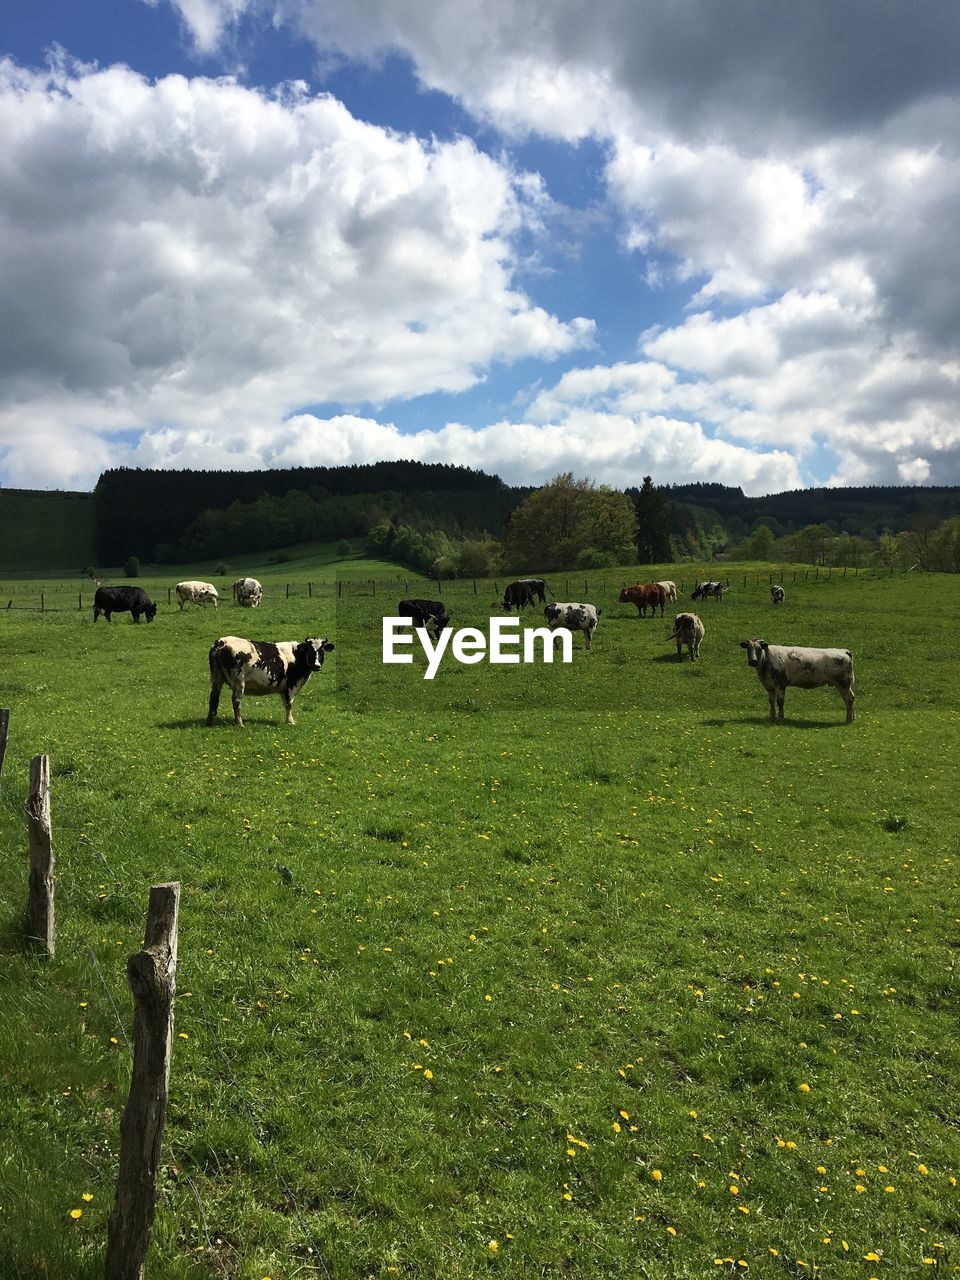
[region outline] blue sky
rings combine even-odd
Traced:
[[[564,469],[617,485],[719,480],[758,494],[814,484],[960,483],[957,223],[960,210],[960,12],[954,4],[798,6],[790,0],[600,0],[588,10],[570,0],[451,0],[440,9],[424,0],[59,0],[9,0],[0,34],[0,270],[4,340],[0,347],[0,484],[88,489],[107,465],[257,468],[411,457],[476,465],[517,483],[537,483]]]

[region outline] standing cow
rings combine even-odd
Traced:
[[[530,589],[531,595],[531,599],[530,604],[534,595],[541,604],[544,603],[546,594],[549,589],[543,578],[525,578],[516,581],[521,584],[526,586]]]
[[[209,650],[209,664],[211,683],[207,724],[211,727],[215,723],[222,686],[226,682],[231,688],[235,724],[242,728],[241,706],[244,695],[261,696],[276,694],[280,696],[285,708],[287,724],[294,724],[291,702],[313,673],[322,670],[325,655],[334,649],[334,644],[324,638],[308,638],[301,642],[260,642],[229,636],[218,639]]]
[[[718,603],[722,603],[723,593],[725,589],[723,582],[717,581],[707,581],[698,583],[690,598],[693,600],[701,599],[705,600],[709,596],[717,600]]]
[[[186,603],[192,603],[205,606],[209,604],[218,607],[219,600],[217,591],[213,584],[197,580],[191,580],[178,583],[175,588],[179,606],[182,611]]]
[[[647,608],[651,608],[651,616],[656,616],[656,610],[659,605],[661,617],[664,613],[666,594],[662,585],[658,583],[646,583],[622,588],[618,598],[621,603],[631,602],[635,604],[641,617],[645,617]]]
[[[705,628],[699,616],[693,613],[684,612],[676,615],[674,622],[674,630],[668,638],[676,641],[678,660],[682,661],[682,646],[686,643],[692,661],[699,660],[700,646],[705,633]]]
[[[676,584],[670,580],[665,580],[656,584],[664,589],[666,599],[675,604],[678,598]]]
[[[828,685],[835,687],[845,703],[847,724],[854,721],[854,673],[852,652],[845,649],[828,649],[771,645],[759,638],[741,642],[740,647],[746,650],[749,666],[756,669],[758,677],[768,694],[771,720],[784,719],[784,700],[786,687],[812,688]]]
[[[236,579],[232,586],[232,592],[236,603],[242,607],[256,608],[260,606],[262,595],[262,585],[258,580],[248,577]]]
[[[535,593],[528,580],[517,580],[507,585],[503,596],[502,607],[508,609],[517,608],[518,613],[527,605],[533,606]]]
[[[139,624],[141,615],[146,617],[148,622],[152,622],[156,614],[157,605],[149,599],[142,587],[125,585],[106,587],[98,586],[95,594],[94,611],[94,622],[103,614],[109,623],[113,612],[128,612],[132,614],[133,622]]]
[[[442,602],[415,598],[400,601],[397,608],[398,616],[411,618],[416,628],[424,628],[433,636],[450,625],[450,614]]]
[[[556,602],[546,606],[543,612],[552,631],[562,627],[572,632],[581,631],[585,638],[585,647],[590,650],[592,636],[598,624],[599,612],[594,605],[582,603],[566,603]]]
[[[774,583],[770,588],[771,598],[771,603],[775,605],[783,603],[785,598],[785,592],[783,587]]]

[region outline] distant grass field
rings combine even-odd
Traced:
[[[0,1276],[99,1278],[129,1066],[125,957],[140,946],[149,883],[183,881],[175,1048],[161,1206],[149,1272],[153,1278],[466,1277],[902,1277],[960,1274],[958,958],[960,954],[960,676],[955,656],[960,604],[955,578],[786,578],[786,605],[769,606],[768,567],[721,566],[735,586],[725,603],[696,606],[707,627],[700,664],[677,662],[668,617],[642,620],[615,599],[623,574],[587,575],[603,614],[590,655],[577,636],[570,668],[444,667],[430,686],[419,667],[382,669],[378,620],[396,604],[388,588],[358,580],[285,597],[288,564],[262,568],[268,589],[260,611],[178,609],[146,578],[161,606],[155,624],[93,623],[88,610],[0,610],[0,704],[11,707],[11,736],[0,794],[3,969],[0,978]],[[206,729],[208,644],[231,631],[268,639],[328,634],[338,647],[293,705],[298,724],[285,727],[279,699],[247,700],[239,731],[224,699],[217,727]],[[30,756],[50,754],[58,870],[59,953],[51,963],[24,952],[19,935],[27,865],[22,809]],[[785,725],[768,725],[766,696],[737,643],[747,637],[851,648],[857,667],[857,722],[849,727],[833,690],[787,691]],[[488,587],[443,583],[454,625],[482,625],[492,610]],[[656,573],[691,582],[698,569]]]

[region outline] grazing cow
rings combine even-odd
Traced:
[[[678,598],[677,594],[677,590],[675,582],[668,580],[657,583],[664,589],[666,599],[675,604]]]
[[[674,622],[674,630],[668,638],[676,640],[678,660],[682,661],[682,645],[686,643],[692,662],[699,659],[700,646],[705,632],[704,626],[699,616],[693,613],[684,612],[676,615]]]
[[[243,607],[257,608],[261,602],[262,594],[262,585],[258,580],[248,577],[236,579],[232,586],[232,593],[237,604]]]
[[[566,603],[556,602],[546,606],[544,613],[551,630],[564,629],[583,632],[585,639],[585,646],[589,651],[593,633],[599,622],[599,612],[594,605],[583,603]]]
[[[846,709],[846,724],[854,721],[854,673],[852,653],[845,649],[830,649],[772,645],[760,639],[751,639],[740,644],[747,652],[748,665],[756,669],[759,678],[768,694],[771,720],[784,719],[784,700],[786,687],[812,688],[828,685],[835,687],[844,701]]]
[[[518,613],[527,605],[533,605],[535,592],[531,585],[529,580],[517,580],[507,585],[503,596],[502,607],[508,609],[517,608]]]
[[[651,608],[651,616],[656,616],[656,610],[659,605],[662,618],[664,611],[666,594],[662,585],[658,583],[646,583],[629,587],[623,586],[618,599],[622,603],[631,602],[635,604],[641,617],[645,617],[647,608]]]
[[[526,578],[518,580],[521,585],[525,585],[530,589],[531,595],[530,603],[533,604],[533,595],[542,605],[544,603],[546,594],[549,589],[543,579],[539,578]]]
[[[175,588],[179,606],[182,611],[187,602],[201,605],[213,604],[217,608],[219,602],[217,589],[212,584],[201,581],[193,580],[178,583]]]
[[[287,724],[293,724],[292,700],[313,673],[322,669],[325,654],[333,650],[335,645],[326,639],[308,638],[301,642],[260,642],[229,636],[218,639],[209,650],[211,687],[207,725],[212,726],[215,722],[222,687],[225,682],[231,687],[235,725],[242,727],[241,704],[245,693],[254,696],[278,694],[284,703]]]
[[[423,599],[408,599],[399,601],[397,612],[399,616],[412,618],[415,627],[424,628],[433,636],[450,625],[450,617],[448,611],[442,602]]]
[[[708,581],[706,582],[699,582],[692,594],[691,599],[695,600],[700,599],[704,600],[709,596],[714,597],[718,603],[722,603],[722,599],[725,588],[722,582],[718,581]]]
[[[785,597],[784,587],[775,584],[770,587],[771,599],[771,604],[783,604]]]
[[[131,612],[134,623],[139,623],[141,615],[145,616],[148,622],[153,622],[158,606],[148,598],[144,590],[140,586],[119,585],[107,587],[98,586],[95,593],[94,614],[95,623],[102,612],[109,624],[113,612]]]

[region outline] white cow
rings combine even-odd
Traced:
[[[677,603],[677,590],[675,582],[668,580],[657,583],[664,589],[666,600]]]
[[[770,588],[771,598],[771,603],[775,605],[783,603],[785,598],[785,592],[783,587],[774,583]]]
[[[232,593],[237,604],[243,607],[255,608],[259,606],[262,596],[262,585],[258,580],[248,577],[236,579],[232,586]]]
[[[583,632],[585,639],[585,647],[590,650],[592,635],[598,624],[599,612],[594,605],[583,603],[568,603],[556,602],[546,606],[544,613],[551,630],[564,629]]]
[[[187,602],[205,606],[212,603],[217,608],[219,602],[217,590],[212,584],[197,580],[179,582],[175,588],[179,605],[181,612]]]
[[[845,649],[830,649],[772,645],[758,638],[741,642],[741,647],[747,651],[748,665],[756,669],[759,678],[768,694],[771,720],[784,719],[784,700],[786,687],[812,688],[828,685],[835,687],[844,701],[846,709],[846,724],[854,721],[854,673],[852,653]]]
[[[687,645],[692,661],[699,659],[700,645],[705,633],[705,628],[699,616],[693,613],[684,612],[676,615],[674,622],[674,630],[668,638],[676,640],[678,660],[682,660],[682,644]]]

